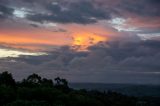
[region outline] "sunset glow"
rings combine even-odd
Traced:
[[[160,69],[160,0],[83,0],[0,0],[0,70],[5,70],[13,72],[23,78],[25,78],[28,73],[39,73],[42,75],[52,78],[55,76],[60,76],[65,77],[74,82],[87,82],[132,83],[160,83],[160,76],[158,76]],[[10,59],[17,61],[13,64],[10,63]],[[157,74],[157,76],[153,75]]]
[[[72,45],[75,46],[80,46],[80,50],[81,48],[82,50],[87,48],[88,47],[93,45],[99,42],[106,41],[109,39],[105,36],[106,37],[98,35],[91,33],[79,33],[74,35],[73,36],[73,40]]]
[[[74,33],[71,35],[72,39],[67,41],[62,42],[59,38],[55,39],[54,36],[48,36],[48,38],[42,38],[38,37],[38,38],[34,36],[27,36],[26,32],[25,34],[16,33],[18,34],[12,33],[14,34],[0,34],[0,43],[4,43],[5,45],[7,44],[11,44],[10,47],[17,48],[21,48],[29,50],[37,50],[44,49],[43,47],[39,47],[35,45],[42,45],[40,44],[47,45],[61,45],[61,46],[65,45],[78,46],[82,46],[79,48],[83,49],[81,48],[85,49],[90,46],[102,41],[106,41],[110,39],[106,36],[98,35],[93,33],[85,32],[80,32],[78,33]],[[30,45],[32,44],[32,46],[28,46]]]

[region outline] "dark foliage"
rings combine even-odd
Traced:
[[[0,85],[8,86],[13,87],[17,86],[16,85],[15,81],[10,73],[6,72],[4,72],[0,74]]]
[[[42,78],[38,75],[37,74],[33,74],[24,79],[20,82],[15,82],[15,80],[13,79],[11,74],[7,72],[4,72],[0,74],[0,105],[3,106],[158,106],[160,105],[159,100],[160,98],[146,97],[142,97],[140,98],[123,95],[118,93],[109,91],[107,92],[92,91],[88,91],[84,89],[80,90],[74,90],[68,87],[68,83],[67,80],[59,78],[59,77],[55,78],[55,83],[51,80],[50,79]]]

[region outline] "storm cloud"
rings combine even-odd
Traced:
[[[0,4],[0,19],[4,19],[8,17],[13,15],[13,13],[14,9],[11,8],[4,5]]]
[[[159,67],[160,61],[160,42],[158,41],[154,41],[148,40],[150,41],[136,42],[124,42],[116,41],[106,42],[102,42],[98,44],[88,48],[89,51],[85,52],[77,52],[73,50],[69,47],[63,47],[57,51],[51,52],[46,56],[23,56],[19,58],[15,59],[11,59],[12,61],[15,60],[13,63],[9,61],[5,64],[1,64],[1,66],[8,67],[7,65],[11,65],[9,70],[14,73],[29,73],[34,71],[35,72],[49,77],[59,75],[63,76],[72,81],[79,81],[84,82],[82,81],[87,80],[89,82],[104,82],[127,83],[151,83],[151,82],[156,84],[160,83],[160,65]],[[25,67],[30,67],[26,71]],[[127,81],[125,80],[126,78],[127,76]]]
[[[67,7],[63,6],[60,6],[60,4],[48,4],[46,7],[47,10],[50,11],[50,14],[37,14],[29,15],[26,17],[30,20],[38,22],[51,21],[61,23],[72,23],[85,24],[94,23],[98,21],[99,20],[110,19],[110,14],[109,14],[105,11],[102,9],[94,7],[94,6],[91,2],[81,1],[83,2],[70,3]]]
[[[160,10],[159,12],[160,6],[160,2],[157,0],[136,0],[132,1],[126,0],[122,0],[122,2],[116,6],[118,7],[118,8],[131,13],[142,16],[146,17],[144,16],[152,17],[156,17],[160,16]]]

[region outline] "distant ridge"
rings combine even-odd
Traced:
[[[118,92],[124,94],[131,96],[147,96],[160,97],[160,85],[148,85],[132,84],[118,84],[112,83],[114,84],[108,83],[110,84],[98,83],[70,83],[69,86],[76,89],[83,89],[92,90],[107,91],[109,90]]]

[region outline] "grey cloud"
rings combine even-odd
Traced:
[[[3,19],[4,19],[12,15],[14,10],[14,9],[11,8],[4,5],[0,4],[0,18]]]
[[[160,64],[159,57],[160,51],[159,46],[160,48],[160,42],[158,41],[143,41],[143,42],[125,43],[112,43],[108,45],[111,47],[107,48],[100,48],[102,49],[95,47],[97,48],[92,48],[93,52],[94,51],[98,49],[98,52],[100,49],[100,52],[105,52],[106,54],[106,56],[111,56],[114,62],[117,62],[115,63],[111,63],[115,65],[115,70],[117,66],[118,67],[117,70],[125,70],[140,71],[158,71],[158,73],[160,68],[159,65]],[[156,63],[154,62],[155,60],[156,62]],[[120,69],[121,68],[123,69]]]
[[[30,20],[40,22],[48,21],[52,21],[60,23],[72,23],[85,24],[94,23],[98,20],[110,19],[110,15],[108,14],[102,9],[94,7],[94,5],[90,2],[83,1],[81,2],[70,3],[69,6],[65,7],[59,5],[61,4],[55,5],[48,4],[47,7],[46,5],[47,10],[51,12],[51,14],[40,14],[28,15],[28,17],[26,17]],[[63,8],[66,8],[66,10],[61,9]]]
[[[112,41],[98,44],[91,47],[89,47],[89,51],[87,52],[77,52],[73,50],[66,46],[56,51],[52,52],[50,52],[48,56],[36,56],[38,57],[30,56],[22,57],[15,59],[16,61],[17,62],[13,64],[19,64],[19,63],[33,67],[35,67],[33,69],[29,69],[31,73],[32,71],[43,74],[45,75],[47,72],[49,76],[61,75],[66,77],[68,80],[68,78],[73,81],[84,81],[86,78],[88,82],[94,81],[106,82],[129,83],[137,83],[141,79],[142,83],[149,83],[146,81],[149,81],[153,83],[160,83],[160,70],[160,65],[159,67],[160,62],[159,57],[160,59],[160,42],[158,41],[151,41],[146,41],[132,42]],[[9,67],[12,68],[9,70],[14,70],[15,73],[18,68],[19,70],[19,65],[14,65],[15,69],[13,67]]]
[[[160,15],[160,11],[159,13],[160,7],[160,5],[159,0],[133,0],[135,1],[125,0],[114,1],[108,0],[68,0],[70,1],[64,0],[60,0],[62,1],[56,0],[15,0],[14,2],[10,0],[2,0],[0,1],[4,4],[9,4],[6,2],[10,1],[10,4],[8,5],[15,5],[17,3],[19,3],[24,6],[30,8],[35,6],[37,11],[39,7],[40,12],[41,11],[44,10],[43,12],[49,11],[48,12],[50,13],[42,14],[38,12],[28,16],[27,18],[30,20],[38,22],[51,21],[57,22],[60,23],[72,23],[85,24],[94,23],[98,21],[99,20],[107,20],[112,18],[113,14],[119,17],[130,17],[126,12],[138,15],[144,17],[159,17]]]
[[[123,0],[119,5],[117,5],[119,9],[123,9],[123,11],[128,11],[128,12],[136,14],[141,16],[156,17],[160,16],[160,10],[159,12],[160,6],[160,2],[157,0],[137,0],[131,1],[127,0]]]
[[[9,0],[0,0],[0,4],[8,4],[9,2]]]
[[[159,17],[160,15],[159,8],[160,10],[160,4],[159,0],[133,0],[135,1],[127,0],[114,0],[116,1],[112,0],[95,0],[96,2],[94,3],[101,3],[101,5],[105,7],[110,10],[112,14],[113,12],[116,16],[120,16],[125,17],[123,16],[130,17],[130,15],[128,16],[128,14],[127,13],[136,15],[144,17]],[[107,8],[108,7],[110,8]]]
[[[67,32],[67,30],[63,28],[56,28],[48,29],[46,28],[48,31],[55,32]],[[44,24],[38,24],[33,23],[29,24],[29,25],[35,28],[43,28],[44,30],[45,27]]]

